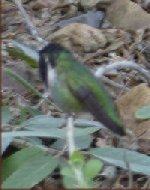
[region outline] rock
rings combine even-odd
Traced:
[[[107,18],[105,18],[101,26],[102,29],[107,29],[112,28],[112,26],[110,22],[109,22]]]
[[[30,7],[34,10],[39,10],[43,8],[51,7],[55,6],[56,2],[51,1],[47,0],[38,0],[34,1],[31,1],[30,3]]]
[[[150,120],[146,120],[140,121],[136,120],[134,115],[138,108],[142,107],[142,106],[150,104],[150,89],[147,85],[143,83],[133,88],[127,93],[119,98],[117,101],[117,106],[120,113],[122,119],[126,127],[130,128],[136,136],[137,137],[140,139],[150,139]]]
[[[80,2],[81,6],[85,9],[91,9],[96,7],[100,8],[104,8],[106,5],[110,4],[112,0],[81,0]]]
[[[66,5],[73,4],[77,5],[79,2],[79,0],[58,0],[58,4]]]
[[[70,49],[73,47],[75,52],[80,53],[78,54],[85,52],[94,52],[99,48],[105,47],[107,41],[103,33],[99,30],[89,26],[85,24],[75,23],[73,23],[68,26],[64,27],[65,28],[59,30],[52,35],[49,39],[51,42],[55,42],[60,44]]]
[[[62,28],[72,23],[81,23],[86,24],[90,26],[95,28],[99,28],[99,25],[100,27],[102,21],[103,21],[105,14],[104,16],[104,12],[100,11],[89,11],[85,14],[82,14],[78,16],[72,17],[66,20],[63,20],[57,23],[56,25],[60,28]]]
[[[107,13],[108,19],[115,27],[120,28],[132,30],[136,30],[141,28],[150,27],[150,14],[149,14],[145,11],[137,4],[129,0],[122,0],[124,1],[118,0],[113,0],[111,4],[107,9]]]
[[[150,13],[150,0],[143,0],[142,3],[142,7],[149,12],[147,13]]]

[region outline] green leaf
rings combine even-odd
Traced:
[[[10,133],[4,136],[2,134],[2,143],[1,154],[3,154],[3,153],[7,148],[12,141],[13,139],[12,133]]]
[[[39,153],[39,154],[34,156],[34,159],[31,160],[31,159],[28,160],[21,166],[11,175],[2,183],[2,188],[12,189],[15,188],[21,189],[26,188],[31,188],[42,180],[54,171],[54,170],[57,166],[58,162],[57,159],[52,157],[47,154],[43,153]]]
[[[90,144],[92,140],[92,136],[89,134],[90,135],[76,137],[74,138],[75,144],[75,145],[77,148],[78,149],[86,149],[90,147]]]
[[[40,149],[36,148],[25,148],[21,150],[16,152],[16,153],[10,156],[4,160],[3,159],[2,170],[2,179],[3,181],[20,167],[24,164],[30,160],[34,159],[35,155],[36,156],[38,157],[39,153],[40,155],[42,151]]]
[[[50,129],[48,128],[51,127],[58,128],[65,125],[66,121],[66,119],[60,118],[56,118],[44,115],[39,115],[37,116],[36,116],[22,123],[22,127],[26,127],[26,129],[33,130],[37,130],[39,127],[39,130],[43,130],[42,131],[46,129]],[[96,127],[100,129],[105,127],[99,123],[100,122],[86,120],[80,119],[76,119],[74,123],[74,124],[76,127],[85,128],[89,127],[93,128]],[[42,129],[41,127],[42,124]]]
[[[135,117],[138,119],[142,119],[142,120],[146,119],[150,119],[150,105],[146,105],[148,106],[144,106],[138,109],[135,113]]]
[[[54,118],[49,116],[43,115],[39,115],[37,116],[36,116],[27,120],[21,124],[21,126],[26,128],[27,129],[37,131],[35,130],[39,130],[43,131],[48,130],[53,127],[54,129],[55,127],[55,129],[60,127],[65,124],[65,120],[60,118]]]
[[[55,118],[47,116],[46,116],[40,115],[42,116],[35,116],[35,117],[28,120],[22,123],[21,126],[26,129],[35,131],[35,132],[39,133],[39,134],[44,132],[48,134],[49,134],[50,137],[65,139],[66,137],[67,130],[66,127],[62,128],[59,127],[66,125],[65,124],[65,119],[59,118]],[[74,130],[74,137],[85,136],[86,136],[100,129],[100,127],[98,126],[92,126],[91,124],[91,127],[75,127]],[[76,123],[76,122],[80,123],[80,120],[78,120],[74,122]],[[82,126],[83,124],[83,119],[82,121]]]
[[[75,172],[71,165],[68,164],[68,165],[62,168],[60,172],[61,172],[61,174],[63,177],[63,184],[65,188],[84,188],[81,186],[83,185],[78,183],[80,182],[77,180],[77,175],[76,177]],[[82,182],[82,178],[81,181],[80,183]]]
[[[59,138],[65,138],[65,134],[60,132],[61,133],[56,133],[58,132],[54,130],[56,129],[52,129],[50,133],[45,132],[47,131],[40,132],[42,131],[25,131],[27,130],[23,131],[24,130],[19,131],[5,132],[2,133],[2,135],[4,138],[10,134],[12,134],[13,137],[44,137]]]
[[[13,137],[46,137],[57,138],[66,139],[66,137],[67,129],[65,128],[61,129],[57,128],[56,129],[53,127],[46,130],[46,129],[41,130],[43,126],[41,126],[41,129],[33,131],[22,130],[20,131],[5,132],[1,135],[5,136],[9,135],[11,132]],[[85,136],[90,134],[98,130],[100,128],[89,127],[87,128],[75,128],[74,131],[74,137]]]
[[[85,119],[76,119],[75,122],[75,126],[80,127],[98,127],[100,129],[105,128],[104,125],[103,126],[100,122],[87,120]]]
[[[20,127],[26,129],[23,131],[13,131],[13,136],[16,137],[22,136],[35,137],[50,137],[55,138],[66,139],[66,135],[67,131],[66,127],[62,128],[59,127],[64,126],[65,122],[65,119],[59,118],[55,118],[47,116],[42,115],[38,115],[22,123],[21,123]],[[75,127],[74,130],[74,136],[76,140],[76,137],[80,137],[77,145],[79,145],[79,141],[82,143],[82,147],[84,147],[86,148],[90,143],[90,139],[89,135],[100,129],[100,127],[96,126],[93,126],[89,127]],[[80,120],[75,121],[78,122],[80,122]],[[85,143],[87,143],[87,145],[85,146]],[[82,140],[81,138],[82,136],[83,138]],[[82,123],[83,125],[83,120]],[[27,131],[28,130],[30,131]]]
[[[125,169],[128,169],[127,166],[128,163],[130,171],[140,173],[147,175],[150,175],[150,166],[149,168],[150,161],[150,157],[146,155],[134,151],[126,150],[128,149],[118,148],[112,148],[109,147],[105,148],[94,148],[89,151],[89,153],[93,155],[97,158],[106,162],[113,165],[118,166]]]
[[[13,40],[6,49],[10,56],[15,57],[13,58],[17,59],[15,58],[20,59],[24,61],[33,68],[37,68],[39,66],[38,61],[39,57],[38,52],[36,49],[37,48],[32,48],[32,47],[27,45],[20,41],[17,41]]]
[[[102,170],[103,164],[100,160],[93,159],[89,160],[85,165],[84,168],[84,174],[86,178],[86,179],[90,181],[91,180],[95,177],[96,177],[97,174]]]
[[[84,158],[83,154],[79,151],[74,151],[71,156],[70,159],[71,163],[75,165],[76,166],[82,167],[84,163]]]
[[[74,189],[78,187],[79,188],[77,183],[75,179],[76,178],[72,178],[68,176],[64,176],[63,179],[63,184],[65,188],[71,189],[75,188]]]
[[[11,118],[11,113],[8,106],[4,106],[3,108],[2,106],[2,124],[8,124],[10,120],[12,117]]]
[[[66,176],[68,176],[70,178],[74,178],[74,174],[72,168],[70,166],[66,166],[62,168],[61,171],[61,175]]]
[[[82,149],[86,149],[89,148],[90,144],[92,140],[92,139],[91,135],[85,135],[87,136],[83,136],[75,137],[74,139],[76,148],[80,150]],[[58,140],[54,142],[51,146],[51,148],[54,148],[58,150],[62,150],[66,144],[66,139],[58,139]],[[66,149],[67,150],[68,150],[67,146]]]
[[[84,136],[91,134],[99,130],[99,127],[87,127],[85,128],[75,128],[74,131],[74,135],[75,137]],[[67,130],[65,129],[63,129],[65,132],[66,134]]]

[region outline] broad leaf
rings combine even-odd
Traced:
[[[43,131],[48,130],[53,127],[54,129],[55,127],[55,129],[60,127],[65,124],[65,120],[60,118],[54,118],[49,116],[43,115],[39,115],[37,116],[36,116],[27,120],[21,124],[21,126],[26,128],[27,129],[32,130],[34,131],[39,130]]]
[[[121,148],[112,148],[106,147],[108,148],[94,148],[89,151],[89,153],[95,156],[95,157],[100,159],[108,163],[113,165],[118,166],[125,169],[130,169],[130,171],[140,173],[147,175],[150,175],[150,166],[149,168],[150,161],[150,157],[140,153]],[[126,166],[129,165],[129,168]]]
[[[74,139],[76,148],[80,150],[83,149],[87,149],[89,147],[92,140],[92,139],[91,135],[85,135],[87,136],[83,136],[75,137]],[[54,148],[58,150],[62,150],[66,144],[66,139],[59,139],[51,145],[51,148]],[[65,149],[68,150],[68,148]]]
[[[13,40],[6,49],[10,56],[14,57],[15,59],[17,58],[23,60],[29,65],[34,68],[37,68],[38,66],[38,61],[39,57],[38,52],[36,49],[37,48],[32,48],[32,47],[27,45],[20,41],[17,41]]]
[[[44,131],[42,130],[49,129],[51,127],[58,128],[64,126],[66,122],[66,119],[60,118],[56,118],[44,115],[40,115],[33,117],[26,121],[21,124],[23,126],[21,127],[26,127],[26,129],[34,130],[38,130],[37,129]],[[91,121],[83,119],[77,119],[74,121],[74,125],[77,127],[98,127],[100,129],[105,127],[100,123],[95,121]],[[42,124],[42,129],[41,127]]]
[[[21,189],[24,188],[31,188],[42,180],[47,176],[52,173],[57,166],[58,163],[56,158],[55,158],[44,153],[46,152],[39,151],[39,154],[37,151],[34,156],[30,151],[30,153],[32,156],[32,158],[31,158],[28,153],[28,157],[25,155],[20,158],[17,155],[16,158],[19,159],[21,159],[20,163],[20,167],[17,167],[16,171],[13,172],[2,184],[2,188],[12,189],[15,188]],[[13,158],[13,162],[11,163],[11,167],[14,161],[14,159]],[[12,161],[10,158],[9,162],[11,162]],[[5,169],[7,170],[7,164]],[[16,161],[17,164],[17,159]],[[25,158],[26,156],[26,160]]]
[[[22,131],[5,132],[1,135],[6,136],[8,136],[6,135],[12,134],[13,137],[46,137],[57,138],[66,139],[67,130],[66,128],[60,129],[51,128],[49,129],[44,129],[43,131],[39,130],[33,131],[26,131],[28,130]],[[100,129],[97,127],[88,127],[86,128],[75,128],[74,131],[74,137],[84,136],[94,133],[96,131]],[[42,126],[41,127],[42,129]]]
[[[2,179],[3,181],[20,167],[24,164],[30,160],[34,159],[35,156],[37,155],[37,156],[42,153],[42,150],[38,149],[40,148],[25,148],[19,151],[18,151],[7,158],[3,160],[2,169]]]
[[[92,180],[95,176],[96,178],[96,176],[101,170],[103,166],[103,164],[100,160],[92,159],[90,160],[85,164],[84,169],[84,174],[87,180]]]

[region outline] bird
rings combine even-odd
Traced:
[[[118,112],[114,103],[111,97],[105,87],[102,81],[97,78],[87,66],[79,61],[68,49],[57,43],[50,43],[40,50],[39,51],[39,72],[41,79],[45,85],[46,88],[50,94],[50,96],[56,105],[64,111],[64,113],[68,114],[72,113],[89,112],[93,115],[95,119],[101,123],[107,128],[117,135],[124,136],[125,132],[123,125]]]

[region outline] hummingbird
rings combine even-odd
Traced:
[[[122,122],[120,118],[114,103],[112,99],[106,89],[102,81],[97,79],[91,71],[85,64],[81,63],[78,59],[74,57],[71,51],[56,43],[50,43],[39,51],[39,70],[40,76],[50,94],[51,97],[55,104],[59,107],[66,113],[71,113],[90,112],[94,117],[98,121],[113,132],[121,136],[125,135],[125,133]]]

